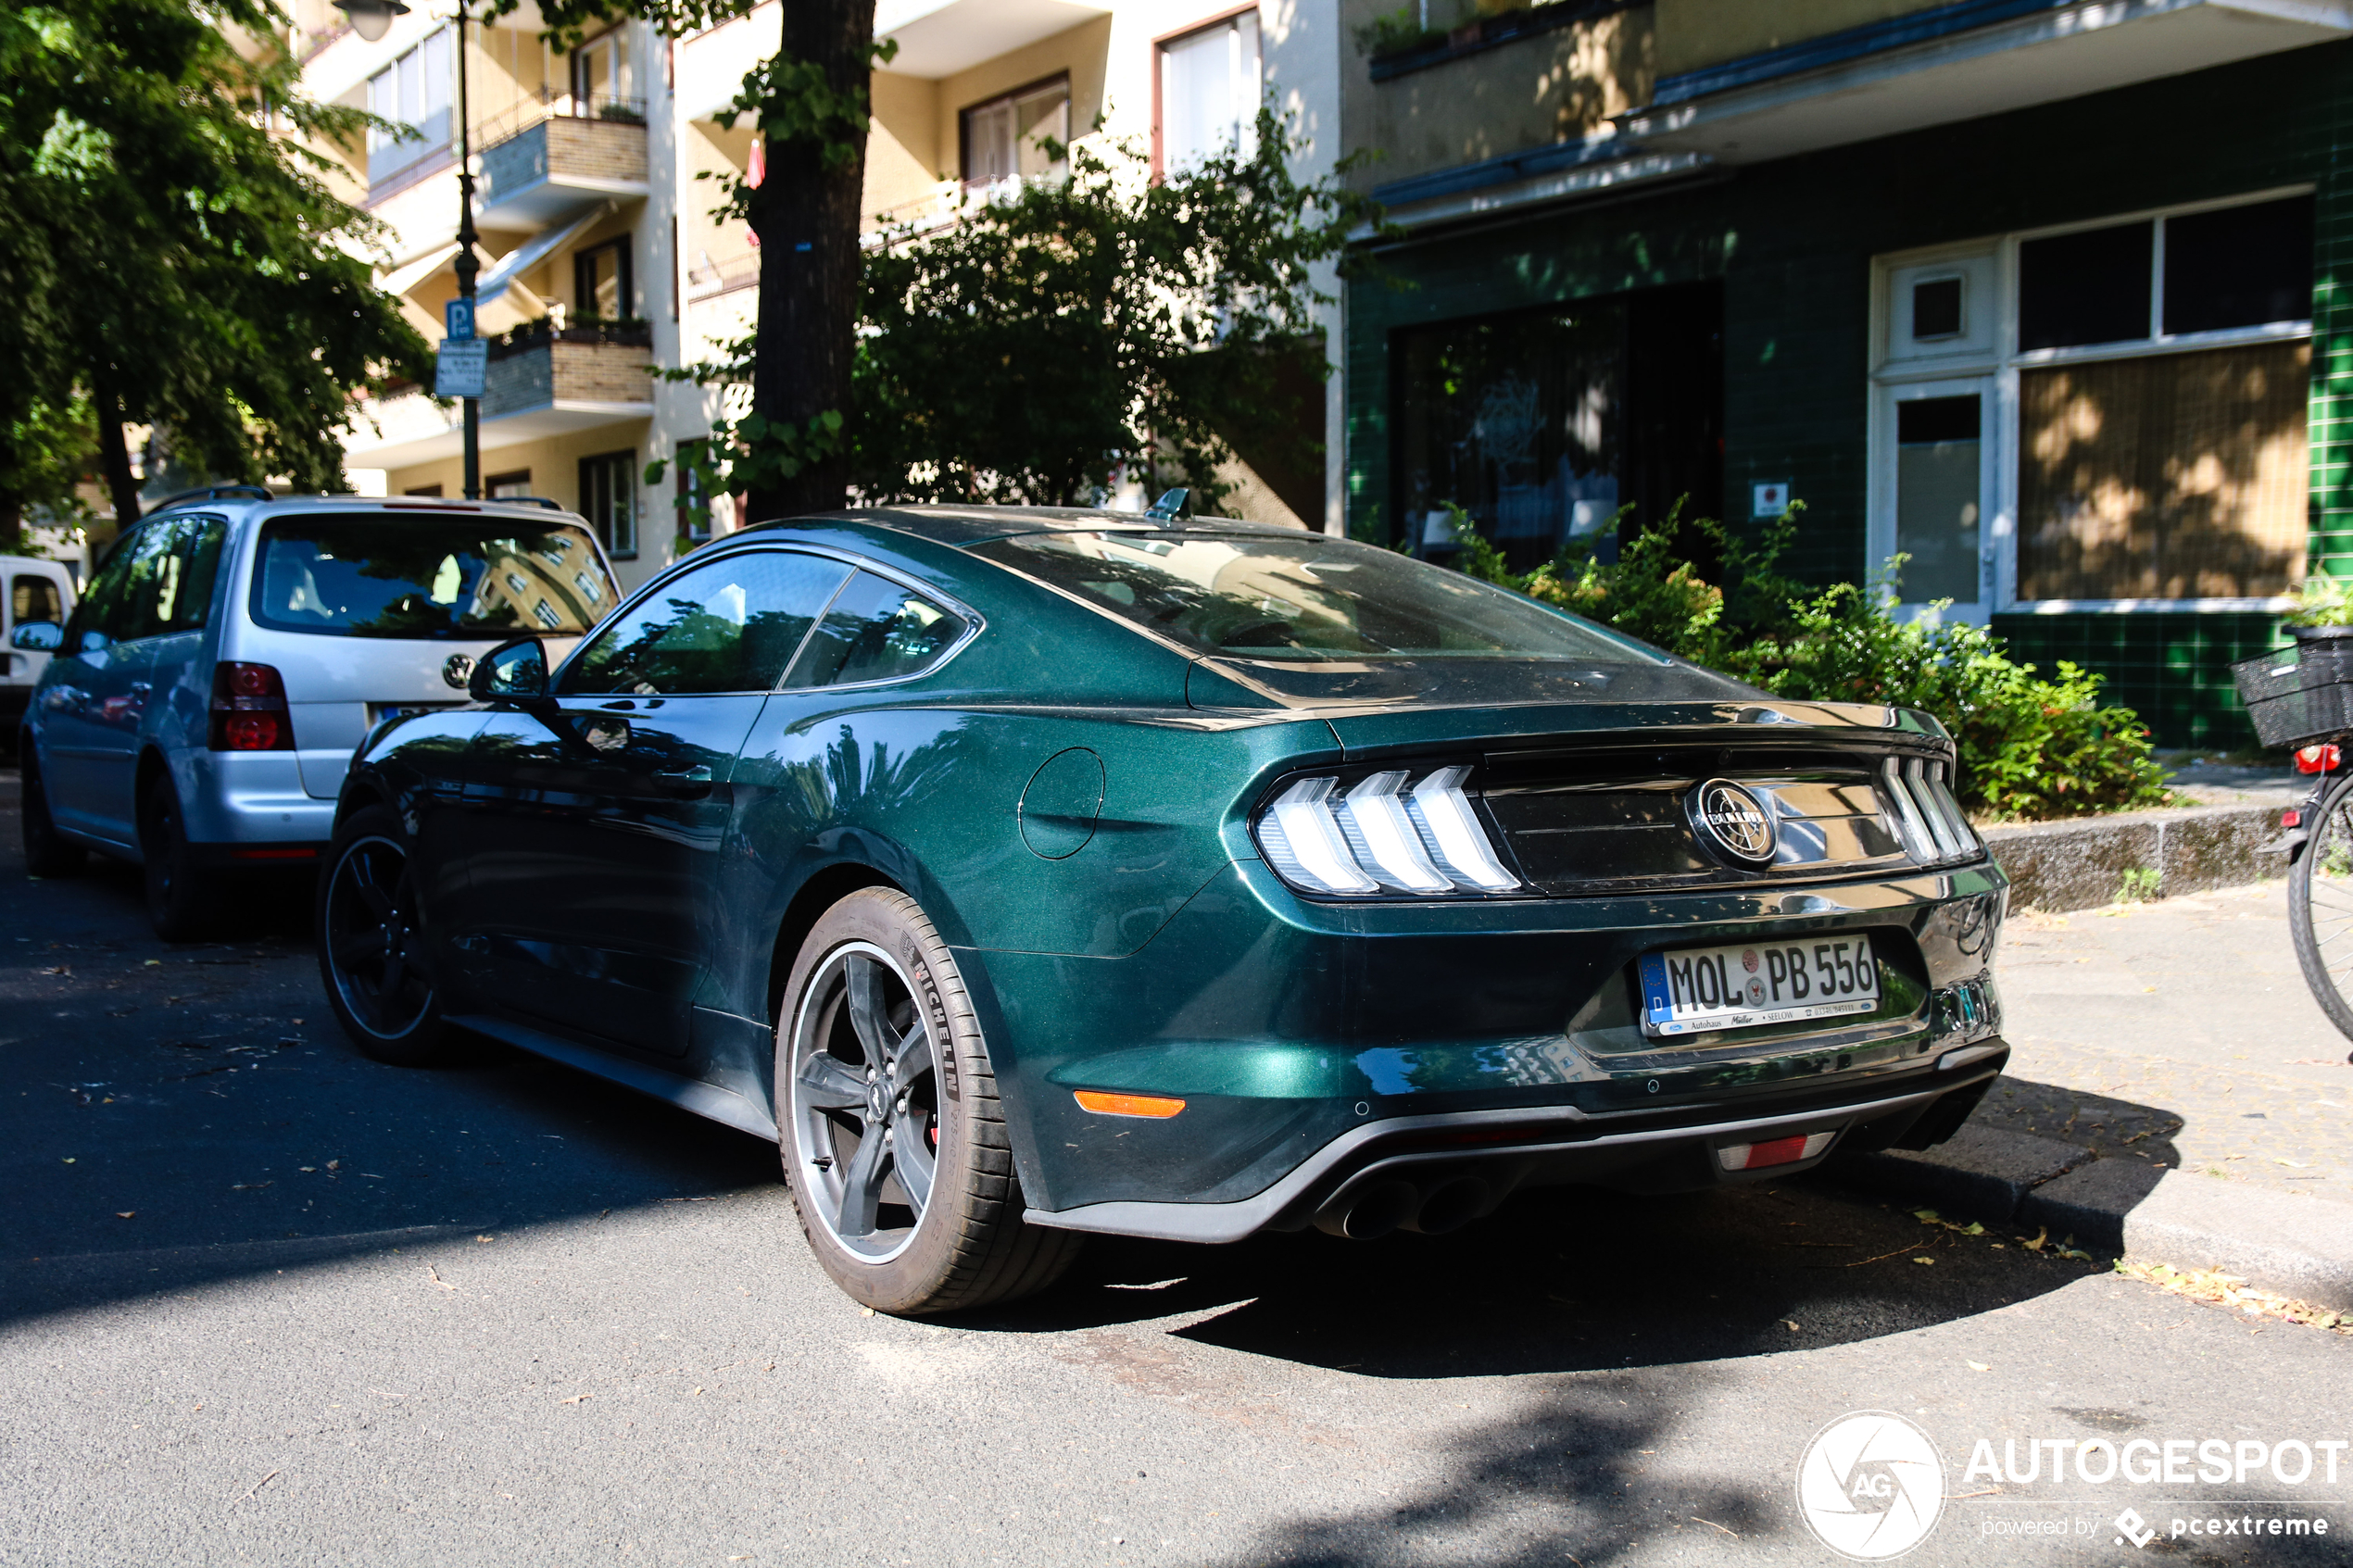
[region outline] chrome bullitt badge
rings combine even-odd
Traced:
[[[1690,797],[1689,808],[1693,831],[1705,843],[1736,863],[1756,868],[1771,864],[1777,848],[1777,825],[1770,809],[1754,792],[1737,783],[1718,778],[1703,782]]]

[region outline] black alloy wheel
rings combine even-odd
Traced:
[[[320,884],[316,927],[322,980],[339,1022],[364,1053],[393,1065],[423,1066],[445,1058],[447,1042],[438,992],[427,964],[409,850],[398,819],[382,807],[355,811],[338,830],[330,853],[330,869]]]
[[[829,1273],[852,1298],[878,1311],[912,1315],[943,1312],[1011,1299],[1051,1285],[1077,1254],[1078,1234],[1028,1225],[988,1057],[953,959],[915,901],[891,888],[867,888],[848,897],[818,920],[786,985],[778,1037],[776,1109],[786,1173],[809,1244]]]
[[[164,773],[152,780],[143,802],[139,819],[139,838],[143,865],[145,899],[153,930],[165,942],[182,943],[202,940],[212,935],[220,918],[220,878],[197,866],[186,834],[184,818],[171,777]]]
[[[20,829],[28,872],[36,877],[61,877],[72,875],[82,870],[88,853],[82,846],[67,840],[58,833],[51,814],[34,746],[28,735],[19,740],[20,784]]]

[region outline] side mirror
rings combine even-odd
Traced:
[[[57,622],[42,621],[19,623],[13,630],[10,638],[10,646],[19,650],[44,653],[55,653],[63,645],[63,628]]]
[[[545,699],[548,695],[548,664],[544,646],[537,637],[522,637],[499,646],[478,660],[467,681],[468,694],[474,701],[528,703]]]

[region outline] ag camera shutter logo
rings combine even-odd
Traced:
[[[1944,1469],[1934,1444],[1919,1426],[1893,1412],[1868,1411],[1843,1416],[1817,1432],[1800,1461],[1796,1486],[1800,1514],[1815,1536],[1832,1550],[1856,1562],[1880,1562],[1909,1551],[1929,1535],[1940,1518],[1944,1494]]]

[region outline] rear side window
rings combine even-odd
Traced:
[[[769,691],[851,569],[833,559],[790,552],[761,551],[726,555],[668,580],[616,620],[565,671],[560,689],[571,695],[681,695]]]
[[[965,633],[966,622],[950,611],[901,585],[862,571],[843,588],[795,660],[785,684],[797,687],[848,684],[912,676],[935,664]]]
[[[11,626],[40,621],[61,622],[63,619],[62,597],[56,581],[44,576],[19,575],[12,579],[10,589],[10,606]]]
[[[253,580],[251,615],[258,623],[278,630],[350,636],[393,638],[477,638],[520,633],[571,636],[587,632],[619,597],[587,532],[577,525],[560,523],[518,531],[510,519],[457,521],[446,519],[340,514],[274,519],[263,528]]]

